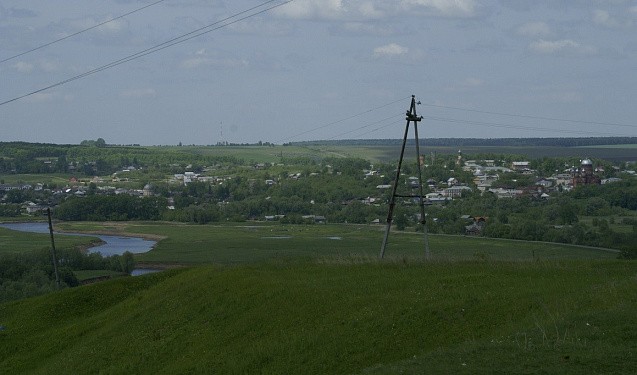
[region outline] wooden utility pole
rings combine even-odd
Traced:
[[[406,119],[407,121],[404,133],[401,151],[389,205],[387,220],[386,229],[380,252],[380,258],[384,257],[387,244],[393,219],[393,213],[397,197],[419,198],[420,214],[420,221],[423,227],[424,235],[425,257],[429,259],[429,248],[424,206],[423,187],[419,143],[417,123],[422,120],[422,116],[417,116],[416,109],[416,103],[415,96],[412,94],[411,104],[409,109],[406,113]],[[419,195],[398,195],[397,190],[400,178],[401,170],[410,125],[413,121],[414,128],[416,155],[416,159],[418,174],[418,183]]]
[[[60,288],[60,279],[59,277],[57,260],[55,244],[53,231],[51,215],[51,211],[50,208],[47,208],[48,222],[51,242],[52,252],[52,259],[54,270],[56,282],[58,289]]]

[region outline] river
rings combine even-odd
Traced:
[[[137,237],[129,237],[109,235],[76,233],[58,232],[53,233],[64,235],[87,236],[100,238],[105,243],[92,247],[87,250],[92,253],[99,253],[104,256],[120,255],[127,251],[135,254],[149,252],[155,245],[157,241],[148,240]],[[39,222],[33,223],[8,223],[0,224],[0,227],[19,231],[37,233],[49,233],[48,223]],[[130,273],[134,276],[157,271],[148,269],[137,269]]]

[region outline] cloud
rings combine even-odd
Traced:
[[[353,35],[376,36],[386,37],[402,33],[401,31],[396,29],[390,25],[380,22],[346,22],[335,27],[330,31],[334,34],[343,35]]]
[[[201,49],[196,51],[194,56],[181,62],[180,66],[185,69],[194,69],[207,67],[217,69],[231,69],[244,68],[249,66],[249,62],[244,59],[210,56],[205,49]]]
[[[129,25],[127,21],[123,19],[116,19],[118,20],[113,20],[104,24],[100,26],[96,29],[99,33],[106,35],[111,35],[123,33],[128,31]],[[113,17],[106,17],[106,18],[103,22]]]
[[[11,66],[18,72],[21,73],[43,72],[48,73],[54,72],[59,70],[59,63],[49,60],[41,60],[34,63],[33,62],[19,61]]]
[[[23,73],[29,73],[34,70],[34,66],[32,63],[28,63],[23,61],[16,62],[13,66],[18,72]]]
[[[337,19],[343,17],[346,12],[346,10],[342,0],[297,0],[276,9],[274,13],[286,18],[297,19]]]
[[[258,19],[253,18],[249,20],[236,23],[229,26],[229,29],[239,34],[266,36],[284,36],[291,35],[292,31],[291,25],[282,22],[278,22],[270,20]]]
[[[592,55],[597,53],[597,48],[590,46],[586,46],[569,39],[550,41],[541,39],[538,41],[532,42],[529,46],[530,50],[539,54],[552,54],[575,55]]]
[[[632,22],[628,20],[621,20],[615,17],[611,16],[608,11],[596,9],[593,13],[592,19],[595,24],[610,28],[614,28],[631,27]]]
[[[472,90],[481,87],[485,85],[485,81],[483,79],[472,77],[470,77],[459,83],[452,86],[447,87],[445,91],[452,92],[464,92]]]
[[[36,13],[30,10],[22,8],[16,8],[14,7],[6,8],[0,5],[0,19],[5,18],[30,18],[38,16]]]
[[[25,98],[26,101],[33,103],[44,102],[48,102],[53,100],[57,96],[55,93],[47,92],[39,92],[41,93],[36,93]]]
[[[463,18],[476,16],[477,6],[475,0],[401,0],[400,7],[406,10],[420,10],[425,12],[426,14],[434,16],[455,17],[463,17]]]
[[[522,25],[517,28],[517,33],[524,36],[535,37],[545,37],[550,35],[551,33],[550,27],[544,22],[532,22],[526,23]]]
[[[368,19],[374,19],[382,18],[385,14],[385,12],[379,9],[376,5],[369,1],[366,1],[358,6],[358,12],[364,17]]]
[[[409,51],[408,47],[401,46],[395,43],[390,44],[374,48],[373,53],[374,57],[378,58],[387,57],[393,57],[407,54]]]
[[[131,89],[120,92],[120,97],[125,98],[139,98],[154,97],[156,96],[156,92],[154,89],[150,88],[142,88],[140,89]]]

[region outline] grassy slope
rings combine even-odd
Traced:
[[[252,263],[268,259],[334,257],[378,257],[385,227],[368,225],[289,225],[258,223],[219,225],[189,225],[165,223],[61,223],[56,226],[68,231],[81,230],[95,231],[101,228],[115,231],[166,237],[149,253],[136,255],[135,259],[140,262],[196,264],[205,263],[231,264],[240,263]],[[503,260],[591,259],[612,259],[617,257],[617,253],[557,244],[503,240],[472,237],[435,235],[429,237],[432,257],[437,260],[473,260],[480,259]],[[401,232],[392,232],[386,254],[390,257],[423,257],[423,235],[411,231]]]
[[[7,327],[0,332],[0,368],[7,373],[51,373],[55,368],[64,373],[399,373],[464,373],[624,373],[637,373],[637,282],[634,262],[610,261],[513,262],[349,263],[273,263],[227,267],[208,266],[105,282],[0,306],[0,324]]]
[[[50,234],[32,233],[15,231],[4,228],[0,228],[0,255],[13,253],[26,252],[37,250],[47,250],[51,248]],[[99,240],[98,238],[90,237],[67,236],[57,234],[55,238],[56,249],[68,249],[80,246],[87,246],[91,243]]]

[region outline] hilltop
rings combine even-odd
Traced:
[[[472,373],[587,373],[624,374],[637,372],[637,287],[633,261],[477,262],[365,262],[343,259],[336,262],[282,262],[228,267],[204,266],[118,280],[62,291],[1,306],[0,365],[7,373],[271,373]]]

